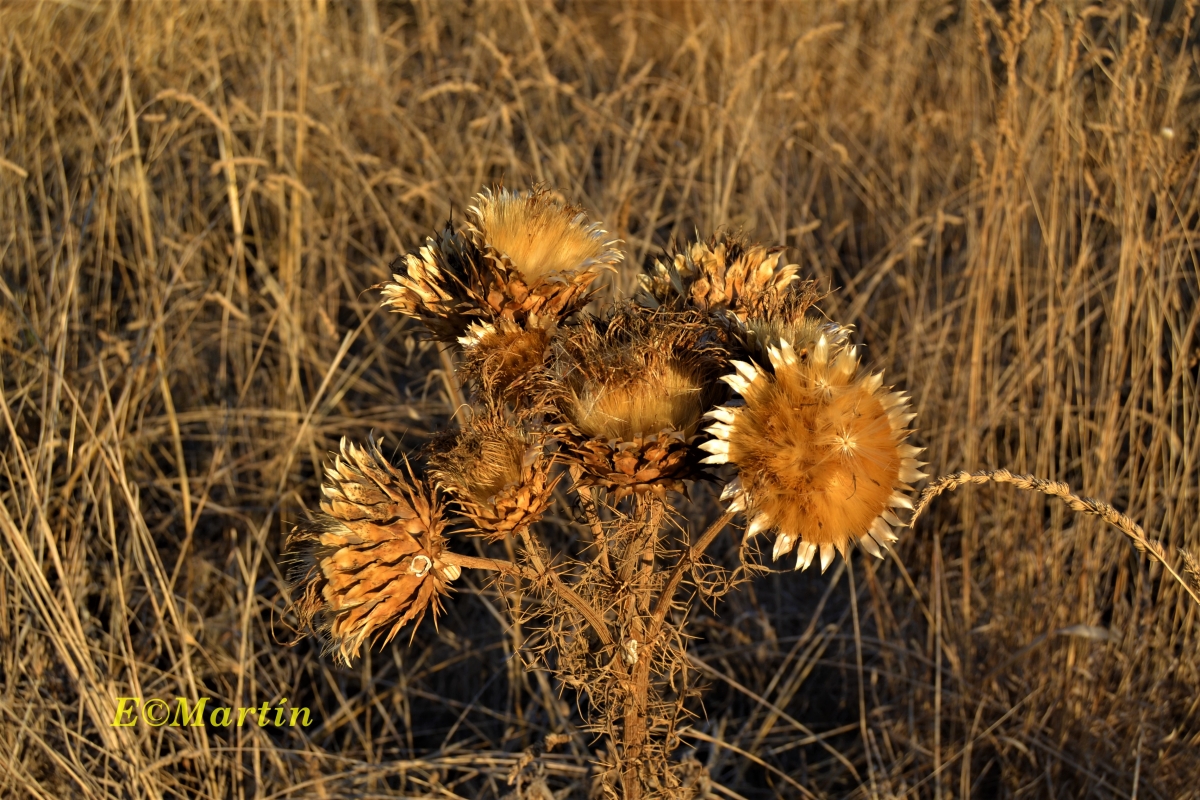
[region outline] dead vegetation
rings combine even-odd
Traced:
[[[928,458],[940,473],[1004,465],[1106,500],[1141,526],[1181,576],[1197,571],[1174,554],[1200,550],[1198,487],[1197,55],[1193,4],[1072,6],[777,3],[734,4],[316,3],[102,5],[10,3],[0,9],[0,103],[0,549],[0,796],[587,796],[598,746],[582,728],[566,658],[555,675],[523,668],[542,632],[505,622],[500,597],[465,574],[439,625],[341,668],[309,642],[289,649],[281,535],[315,503],[328,452],[371,431],[409,453],[448,425],[463,396],[437,351],[364,292],[486,184],[547,182],[626,242],[620,271],[599,278],[615,295],[634,296],[637,271],[666,247],[728,226],[777,245],[830,295],[820,305],[911,398]],[[980,486],[936,503],[883,564],[855,557],[851,569],[754,577],[736,594],[713,582],[679,667],[706,684],[704,704],[679,696],[680,777],[719,796],[1189,796],[1200,764],[1198,612],[1182,587],[1128,541],[1054,499]],[[312,727],[111,727],[118,696],[215,698],[225,705],[309,705]],[[586,535],[587,506],[556,505],[540,523],[568,537]],[[731,567],[740,540],[725,534],[708,556]]]

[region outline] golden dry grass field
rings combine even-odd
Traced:
[[[866,360],[913,396],[917,434],[935,474],[1000,467],[1062,481],[1131,515],[1184,571],[1183,549],[1200,552],[1199,51],[1195,2],[864,2],[274,1],[9,2],[0,7],[0,795],[5,798],[588,797],[591,740],[575,734],[574,695],[519,664],[524,632],[506,624],[486,583],[467,573],[442,620],[342,668],[309,639],[292,646],[280,538],[318,499],[322,466],[342,435],[363,441],[370,430],[409,451],[448,423],[454,391],[435,347],[377,304],[388,266],[494,181],[519,189],[544,180],[623,239],[627,265],[606,290],[628,294],[637,271],[670,244],[726,228],[781,246],[825,290],[828,315],[853,326]],[[764,574],[693,619],[692,665],[705,693],[679,753],[707,770],[708,797],[1196,797],[1200,764],[1200,608],[1120,532],[1042,496],[986,484],[941,496],[885,562],[854,555],[851,569]],[[112,726],[120,697],[311,708],[310,726]],[[548,733],[569,741],[529,762]],[[737,549],[736,531],[718,541],[727,558]],[[576,525],[565,512],[540,524]]]

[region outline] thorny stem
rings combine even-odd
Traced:
[[[581,614],[595,632],[605,646],[611,646],[614,642],[601,616],[582,598],[561,580],[557,573],[552,570],[547,570],[541,573],[529,567],[522,567],[510,561],[476,557],[447,552],[443,552],[438,558],[444,563],[461,567],[494,571],[533,582],[543,575],[547,577],[555,594]]]
[[[525,577],[531,579],[537,576],[532,570],[524,570],[512,562],[499,559],[484,558],[465,555],[445,551],[438,556],[439,560],[447,564],[472,569],[479,569],[498,572],[515,577]]]
[[[617,630],[627,638],[618,652],[618,665],[624,666],[623,656],[632,639],[636,641],[636,659],[625,669],[628,682],[620,741],[622,758],[622,787],[624,800],[644,800],[645,790],[642,776],[649,731],[649,688],[653,646],[684,577],[735,515],[727,511],[711,523],[695,542],[681,554],[652,608],[651,595],[655,553],[659,532],[666,513],[664,503],[647,497],[638,509],[641,520],[620,560],[616,575],[628,591],[628,596],[618,609]],[[522,540],[533,566],[522,566],[506,560],[475,557],[446,552],[440,557],[443,562],[468,568],[484,569],[531,581],[545,580],[556,595],[582,615],[606,647],[614,645],[614,636],[601,614],[561,580],[559,574],[545,564],[528,532],[522,532]],[[600,529],[597,538],[601,555],[607,559],[607,537],[593,507],[588,520]]]
[[[575,490],[581,501],[581,505],[592,533],[598,555],[598,560],[605,574],[611,574],[611,569],[608,548],[608,540],[603,522],[598,513],[598,505],[591,486],[579,485],[579,480],[582,474],[582,468],[574,465],[571,469],[571,475],[576,486]]]
[[[620,571],[621,582],[628,583],[634,576],[634,571],[640,562],[641,568],[621,613],[621,627],[634,643],[632,653],[634,659],[629,672],[629,693],[625,702],[624,724],[622,732],[623,762],[622,786],[625,800],[639,800],[644,796],[640,768],[644,757],[648,731],[647,727],[649,676],[652,654],[646,633],[643,611],[648,611],[654,555],[658,535],[665,513],[664,503],[648,497],[644,520],[623,556]]]
[[[666,584],[660,594],[652,615],[651,624],[647,637],[650,641],[655,638],[670,608],[674,595],[678,588],[686,571],[692,567],[704,553],[718,535],[732,519],[735,512],[727,511],[710,525],[697,541],[681,555]]]

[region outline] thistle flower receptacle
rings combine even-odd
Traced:
[[[343,441],[332,466],[327,469],[320,514],[296,526],[287,537],[286,550],[292,561],[291,582],[299,598],[294,605],[303,627],[316,627],[343,662],[350,663],[368,639],[390,641],[407,623],[419,624],[425,613],[440,614],[440,598],[448,594],[448,583],[460,575],[460,567],[443,562],[444,546],[442,508],[436,499],[410,474],[407,478],[383,457],[375,441],[366,449]]]
[[[601,320],[587,320],[556,346],[553,383],[557,388],[553,400],[564,421],[555,431],[566,444],[566,457],[576,460],[584,468],[582,483],[616,490],[616,500],[631,493],[683,491],[684,481],[703,474],[691,445],[706,411],[723,390],[717,379],[724,362],[724,348],[709,339],[694,314],[652,312],[626,307]]]
[[[694,242],[666,262],[657,261],[639,280],[641,287],[638,300],[649,307],[691,307],[702,311],[728,310],[744,321],[749,315],[775,310],[791,296],[797,295],[795,284],[799,265],[782,263],[783,248],[749,244],[739,235],[724,235],[707,241]]]
[[[511,533],[517,533],[537,521],[553,501],[553,494],[558,478],[550,475],[551,461],[540,438],[531,436],[519,426],[493,417],[485,417],[471,422],[453,436],[447,436],[432,443],[429,459],[431,479],[452,498],[478,531],[493,542]]]
[[[536,320],[526,328],[503,318],[491,323],[474,322],[458,340],[461,347],[460,368],[465,379],[476,381],[484,395],[503,399],[518,407],[529,407],[528,399],[537,392],[536,380],[549,352],[549,345],[556,326],[552,320],[545,328]]]
[[[904,442],[912,432],[906,426],[913,418],[905,395],[881,389],[882,375],[861,373],[855,347],[834,348],[824,335],[810,348],[797,351],[787,339],[767,349],[773,373],[751,363],[734,362],[736,372],[723,378],[744,400],[744,406],[719,406],[707,415],[716,421],[708,430],[715,438],[699,446],[711,454],[703,462],[736,464],[739,476],[721,494],[731,510],[742,511],[748,520],[747,538],[769,529],[777,532],[772,554],[776,559],[796,549],[796,569],[807,569],[819,552],[822,571],[854,541],[877,557],[897,539],[891,528],[902,524],[892,509],[913,507],[905,494],[913,482],[925,477],[916,458],[921,450]]]

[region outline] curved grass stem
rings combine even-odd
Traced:
[[[1128,516],[1118,511],[1106,502],[1073,494],[1067,484],[1048,480],[1029,475],[1015,475],[1004,468],[970,473],[963,471],[940,477],[924,489],[915,507],[910,526],[914,525],[935,497],[947,491],[951,491],[967,484],[1006,483],[1025,491],[1034,491],[1062,499],[1073,511],[1099,517],[1129,537],[1139,551],[1146,553],[1161,563],[1172,577],[1196,603],[1200,605],[1200,587],[1179,574],[1168,561],[1166,551],[1161,543],[1148,537],[1143,528]],[[1195,559],[1186,551],[1181,551],[1186,563],[1193,564]]]

